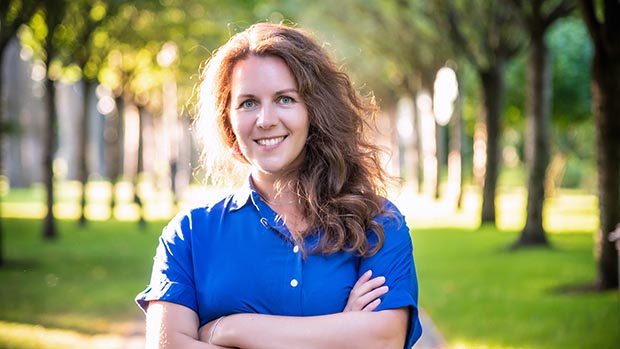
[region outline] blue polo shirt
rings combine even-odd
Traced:
[[[373,256],[366,258],[342,251],[327,256],[309,252],[319,239],[315,234],[304,241],[308,253],[304,259],[285,225],[268,205],[262,201],[250,181],[235,193],[204,206],[179,214],[164,228],[156,251],[150,285],[135,298],[139,306],[146,309],[150,300],[162,300],[186,306],[198,314],[201,326],[221,316],[237,313],[256,313],[289,316],[314,316],[341,312],[345,308],[350,290],[361,275],[369,269],[373,271],[373,277],[383,275],[390,291],[382,297],[378,310],[410,307],[410,326],[408,331],[406,348],[410,348],[422,333],[417,309],[418,287],[409,230],[402,215],[392,203],[386,200],[386,208],[395,214],[375,218],[385,229],[384,246]],[[371,232],[368,236],[371,244],[377,239]]]

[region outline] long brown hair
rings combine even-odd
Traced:
[[[387,177],[381,165],[381,149],[368,139],[367,130],[375,118],[377,109],[373,98],[362,98],[353,87],[349,77],[337,67],[327,52],[308,35],[299,29],[279,24],[259,23],[235,35],[214,54],[203,69],[197,123],[198,133],[203,135],[203,156],[207,176],[214,178],[229,171],[231,154],[242,162],[246,162],[238,150],[238,145],[229,120],[231,73],[236,63],[250,55],[279,57],[287,64],[296,80],[299,93],[307,108],[310,122],[309,133],[305,148],[304,163],[290,176],[284,176],[275,189],[293,188],[301,199],[302,210],[310,228],[296,239],[318,231],[322,231],[321,241],[312,251],[329,254],[342,250],[365,256],[373,255],[384,243],[384,228],[372,219],[385,213],[383,208]],[[377,235],[376,243],[370,244],[367,235],[369,231]],[[216,138],[205,133],[217,129],[219,142],[211,141]]]

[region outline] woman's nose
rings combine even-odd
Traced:
[[[277,115],[275,111],[269,106],[263,106],[260,111],[257,118],[256,126],[263,129],[267,129],[277,125],[279,120]]]

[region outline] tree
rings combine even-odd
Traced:
[[[597,140],[597,148],[599,215],[600,228],[597,234],[597,288],[602,289],[610,289],[618,286],[618,254],[613,244],[609,239],[609,235],[620,221],[620,136],[620,88],[620,2],[613,0],[594,1],[590,0],[580,0],[579,3],[584,20],[593,42],[594,50],[592,65],[592,91],[593,113],[596,126]]]
[[[481,83],[484,102],[484,114],[486,130],[486,164],[482,194],[482,200],[481,223],[487,223],[496,224],[495,195],[499,171],[500,157],[499,141],[501,130],[505,93],[505,63],[518,53],[522,43],[522,38],[517,28],[517,22],[513,11],[498,1],[488,0],[468,1],[464,2],[455,0],[444,0],[428,3],[435,11],[434,17],[440,27],[448,31],[450,40],[457,50],[475,69]]]
[[[105,28],[105,26],[120,8],[120,4],[114,1],[92,0],[84,0],[80,1],[73,1],[69,4],[66,15],[63,20],[63,24],[70,29],[65,31],[69,37],[61,49],[66,57],[67,62],[76,64],[82,76],[83,92],[82,111],[80,121],[78,168],[78,175],[82,189],[81,194],[79,223],[82,227],[86,222],[85,210],[86,204],[86,191],[89,174],[88,161],[89,146],[88,141],[88,134],[90,129],[89,114],[92,92],[97,83],[97,76],[114,39],[110,32],[114,28]],[[125,30],[126,26],[120,26],[121,30]]]
[[[576,4],[571,0],[552,1],[538,0],[527,1],[519,0],[510,0],[517,10],[523,29],[529,36],[529,51],[527,75],[527,125],[525,135],[526,160],[528,172],[527,189],[528,187],[526,223],[515,246],[530,245],[549,245],[543,225],[543,208],[545,197],[545,180],[547,167],[549,163],[549,148],[551,101],[552,88],[551,83],[551,70],[548,45],[546,41],[546,34],[551,25],[559,19],[566,16],[572,12]]]
[[[67,2],[63,0],[49,0],[44,3],[43,10],[45,21],[46,34],[43,46],[45,56],[44,61],[47,72],[45,83],[46,90],[45,99],[45,103],[47,111],[47,123],[46,132],[44,136],[44,157],[43,161],[44,175],[44,183],[46,191],[46,200],[47,212],[44,219],[43,230],[43,239],[50,240],[57,238],[57,230],[53,208],[54,204],[54,172],[53,167],[54,155],[56,148],[56,139],[58,118],[56,106],[56,92],[53,79],[50,74],[53,60],[59,47],[56,35],[56,31],[61,22]]]
[[[2,82],[3,81],[2,66],[5,49],[12,38],[15,38],[18,31],[21,26],[29,21],[35,11],[37,2],[36,1],[16,0],[11,1],[7,0],[0,3],[0,176],[2,173],[3,154],[2,147],[5,131],[9,128],[5,126],[4,115],[4,98]],[[3,246],[4,234],[1,218],[0,220],[0,265],[4,265],[4,250]]]

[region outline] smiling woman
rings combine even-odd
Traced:
[[[250,176],[239,190],[178,215],[163,231],[156,254],[150,285],[136,299],[147,315],[147,348],[410,348],[421,335],[417,299],[418,286],[409,230],[401,213],[384,195],[387,177],[381,166],[379,148],[366,138],[367,120],[374,117],[376,109],[372,101],[361,98],[353,88],[348,76],[339,70],[323,48],[302,30],[281,25],[260,23],[234,36],[206,64],[200,89],[200,105],[196,128],[205,142],[203,153],[207,175],[212,178],[231,176],[225,165],[233,158],[250,167]]]

